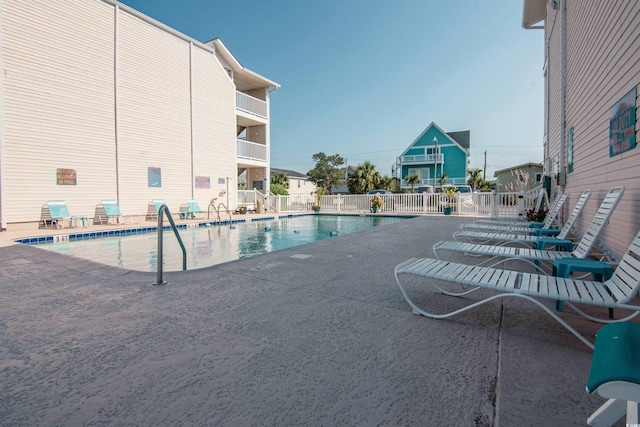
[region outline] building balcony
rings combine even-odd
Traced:
[[[241,111],[247,113],[257,116],[264,119],[268,119],[267,110],[267,103],[264,101],[241,92],[236,92],[236,109]]]
[[[264,144],[252,142],[245,140],[241,139],[237,139],[237,158],[245,161],[242,163],[247,163],[246,160],[250,164],[258,164],[267,162],[267,146]]]
[[[444,155],[441,153],[436,154],[410,155],[401,156],[400,159],[401,164],[405,165],[408,164],[425,164],[444,163]]]

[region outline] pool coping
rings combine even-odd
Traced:
[[[97,238],[149,233],[157,231],[158,226],[144,226],[146,227],[123,228],[71,233],[63,233],[64,230],[58,229],[56,234],[18,238],[12,242],[30,245],[53,243],[81,240],[97,239]],[[352,214],[344,214],[326,213],[322,214],[314,213],[301,213],[295,214],[274,215],[254,218],[245,218],[228,220],[204,221],[175,224],[177,229],[187,229],[236,224],[276,220],[287,218],[309,216],[352,216],[356,217],[365,216],[378,216],[380,215]],[[415,215],[385,215],[385,217],[413,218]],[[162,227],[164,231],[170,231],[172,226],[166,225]]]

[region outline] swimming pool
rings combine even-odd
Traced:
[[[259,254],[280,250],[377,226],[402,221],[408,217],[364,216],[304,215],[277,219],[257,220],[240,223],[213,225],[207,223],[190,224],[193,228],[181,227],[179,232],[187,251],[187,269],[201,268]],[[90,233],[70,236],[56,243],[51,239],[23,239],[21,243],[35,244],[45,249],[114,266],[141,271],[157,271],[157,232],[154,227],[147,227],[127,234],[109,235]],[[182,253],[172,231],[164,231],[164,257],[163,270],[168,271],[182,271]]]

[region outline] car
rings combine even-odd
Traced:
[[[429,185],[425,185],[427,186],[421,186],[416,188],[415,193],[420,193],[418,194],[425,193],[434,193],[434,191],[433,186]]]

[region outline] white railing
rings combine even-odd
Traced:
[[[529,209],[535,207],[536,199],[538,192],[533,191],[528,193],[495,193],[491,192],[479,193],[457,193],[453,201],[447,202],[442,193],[399,194],[381,195],[385,204],[379,212],[385,213],[408,214],[442,214],[446,206],[452,207],[452,215],[486,217],[518,217]],[[320,200],[321,212],[338,213],[370,213],[372,195],[327,195]],[[271,196],[276,200],[272,203],[278,212],[295,211],[309,211],[316,202],[315,198],[311,196]]]
[[[241,139],[237,139],[237,156],[242,158],[254,160],[267,161],[267,150],[266,145],[258,143],[248,141]]]
[[[408,163],[430,163],[432,164],[437,161],[437,163],[444,163],[444,156],[442,153],[438,153],[436,161],[436,154],[413,155],[409,155],[401,156],[401,161],[403,164]]]
[[[236,108],[259,116],[267,119],[267,103],[264,101],[241,92],[236,92]]]
[[[237,190],[237,203],[238,207],[246,207],[247,210],[256,210],[258,196],[256,190]]]
[[[466,185],[466,178],[446,178],[444,184],[447,185]],[[426,178],[424,179],[420,179],[419,183],[414,186],[414,189],[423,185],[428,185],[433,186],[434,182],[433,178]],[[411,185],[407,184],[403,177],[401,187],[403,189],[411,189]],[[437,179],[436,185],[439,186],[440,184],[440,179]]]

